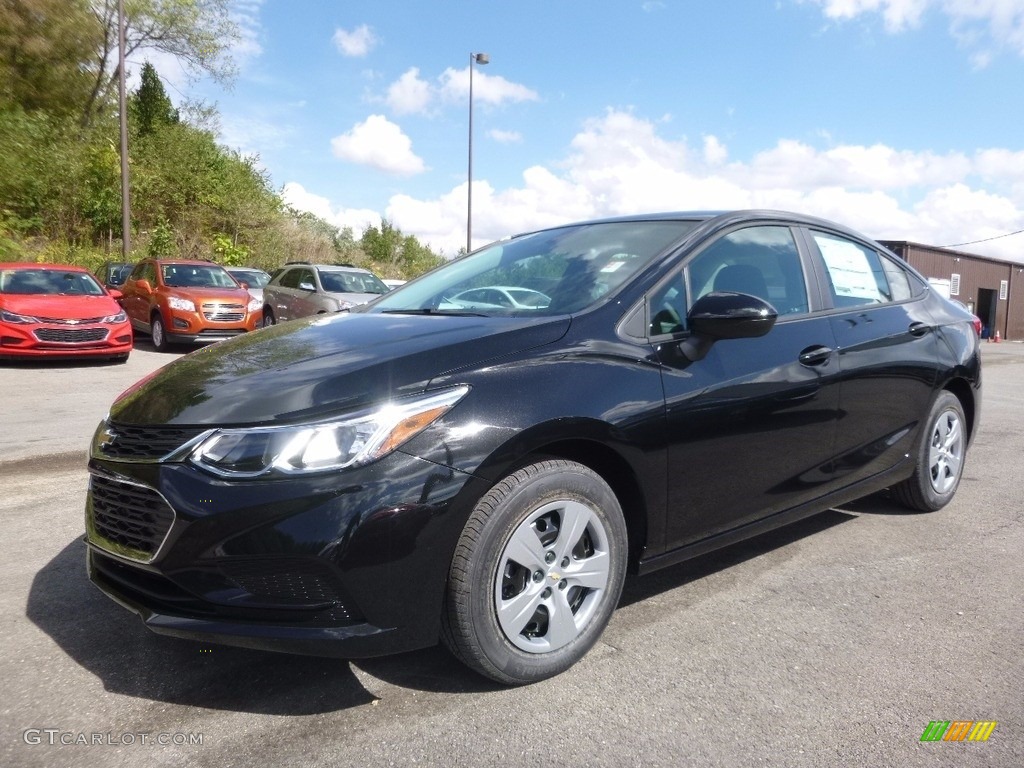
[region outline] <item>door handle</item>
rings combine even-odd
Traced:
[[[909,327],[909,332],[912,336],[919,337],[923,336],[931,330],[931,328],[928,324],[921,322],[913,322]]]
[[[806,348],[800,354],[798,359],[801,364],[807,366],[819,366],[827,363],[830,358],[833,351],[831,348],[819,345]]]

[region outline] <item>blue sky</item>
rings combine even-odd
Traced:
[[[772,207],[821,215],[879,237],[951,246],[1024,229],[1024,0],[791,0],[702,2],[698,0],[547,0],[431,2],[276,0],[236,0],[235,10],[246,36],[234,53],[240,72],[231,90],[203,81],[188,81],[157,60],[173,98],[199,98],[218,106],[223,144],[256,156],[289,203],[356,231],[383,218],[450,255],[465,245],[469,53],[488,52],[491,63],[474,68],[474,246],[528,228],[593,217],[659,210]],[[962,247],[966,250],[1024,262],[1024,233]]]

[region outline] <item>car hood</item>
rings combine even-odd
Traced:
[[[110,295],[33,295],[5,294],[0,297],[0,307],[13,313],[48,319],[95,319],[117,314],[122,309]]]
[[[197,302],[209,301],[213,300],[223,302],[233,302],[245,304],[252,298],[246,289],[238,288],[190,287],[178,287],[166,286],[167,293]]]
[[[111,408],[111,422],[129,425],[163,424],[198,426],[249,425],[323,419],[393,397],[422,391],[434,377],[556,341],[569,328],[570,318],[501,318],[344,313],[311,317],[271,327],[210,346],[184,356],[123,393]]]

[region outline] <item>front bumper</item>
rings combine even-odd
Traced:
[[[48,323],[30,324],[0,323],[0,357],[19,358],[60,357],[113,357],[127,355],[133,349],[133,336],[130,324],[126,322],[114,325],[98,323],[74,326]]]
[[[351,472],[276,480],[224,482],[187,465],[91,459],[86,515],[89,578],[107,595],[139,616],[156,633],[264,650],[352,658],[383,655],[436,644],[448,566],[468,511],[471,476],[396,451],[375,464]]]
[[[211,319],[214,315],[207,316],[202,310],[190,311],[171,308],[166,310],[165,330],[168,340],[175,343],[202,343],[220,341],[235,337],[260,328],[262,324],[262,309],[250,311],[238,310],[240,315],[237,319],[227,320]],[[213,309],[213,307],[203,307],[203,309]]]

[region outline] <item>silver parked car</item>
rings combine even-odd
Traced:
[[[356,267],[302,263],[287,265],[274,276],[264,289],[263,326],[269,326],[279,322],[312,315],[338,312],[369,301],[388,292],[388,288],[378,277],[368,270]]]
[[[224,268],[241,284],[244,284],[252,297],[262,302],[263,300],[263,289],[267,284],[271,278],[270,274],[260,269],[252,267],[235,267],[229,266]]]

